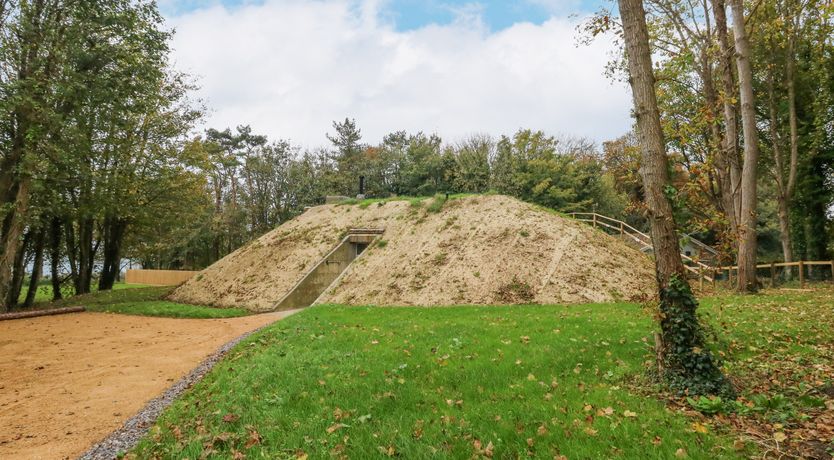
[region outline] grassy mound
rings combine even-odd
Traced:
[[[651,297],[655,291],[652,264],[649,258],[616,238],[550,211],[506,196],[486,195],[403,200],[359,201],[315,207],[217,262],[174,291],[170,300],[194,304],[246,307],[254,311],[270,310],[317,263],[338,244],[351,228],[385,228],[381,241],[368,248],[321,297],[321,302],[352,305],[427,306],[458,304],[486,305],[501,304],[545,304],[634,300]]]

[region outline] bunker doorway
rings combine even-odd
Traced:
[[[353,261],[361,255],[376,238],[383,233],[384,229],[351,229],[345,238],[310,270],[304,276],[283,298],[277,301],[273,309],[277,311],[307,307],[311,305],[329,288],[350,265]]]

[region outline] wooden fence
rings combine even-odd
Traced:
[[[630,238],[639,248],[643,252],[653,249],[651,238],[649,235],[638,230],[625,222],[595,213],[574,212],[569,215],[576,220],[591,224],[595,228],[600,228],[608,233],[617,234],[622,238]],[[684,268],[689,271],[691,275],[699,278],[702,285],[705,279],[713,283],[714,279],[712,275],[713,267],[689,256],[682,252],[681,257],[684,261]],[[690,237],[689,239],[699,245],[709,249],[714,252],[714,250],[707,245]]]
[[[575,219],[587,223],[608,233],[632,240],[644,252],[652,249],[651,237],[622,221],[595,213],[587,213],[577,212],[569,214]],[[733,271],[737,272],[738,266],[712,266],[699,259],[695,259],[682,253],[681,256],[684,262],[684,266],[694,278],[698,279],[700,290],[704,289],[705,282],[711,282],[714,287],[718,280],[719,275],[726,275],[727,280],[731,282],[733,278]],[[832,277],[834,281],[834,261],[797,261],[799,262],[760,264],[756,266],[757,270],[769,269],[770,286],[775,287],[777,280],[777,268],[796,267],[796,270],[790,269],[792,278],[795,271],[800,285],[803,289],[807,280],[806,272],[809,267],[815,266],[830,267]],[[710,253],[717,258],[717,252],[707,245],[693,238],[688,237],[689,241],[699,248]]]
[[[168,285],[177,285],[182,283],[199,273],[198,271],[170,270],[131,269],[126,271],[125,280],[126,284],[141,284],[165,286]]]
[[[834,279],[834,261],[800,261],[796,262],[788,262],[764,264],[760,264],[756,266],[756,270],[769,269],[770,281],[770,286],[775,287],[777,276],[777,268],[797,267],[797,274],[800,287],[804,288],[806,281],[806,268],[816,266],[830,267],[833,281]],[[734,270],[737,277],[738,266],[726,266],[718,269],[727,274],[728,281],[732,281]]]

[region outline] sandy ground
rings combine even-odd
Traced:
[[[649,257],[619,240],[587,225],[506,196],[490,195],[449,200],[438,213],[427,212],[428,198],[420,208],[405,201],[395,201],[363,207],[356,205],[328,205],[315,207],[222,259],[182,285],[172,293],[172,300],[204,305],[243,306],[257,312],[270,309],[325,255],[336,246],[351,227],[383,227],[385,247],[371,247],[345,271],[340,280],[320,298],[321,302],[381,305],[422,305],[599,302],[617,300],[640,300],[653,296],[656,289],[652,263]],[[525,285],[528,295],[514,297],[511,286]]]
[[[115,429],[152,399],[182,377],[223,344],[247,332],[287,316],[291,311],[228,319],[174,319],[95,313],[83,313],[0,322],[0,427],[0,459],[51,459],[74,458]]]

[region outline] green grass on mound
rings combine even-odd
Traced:
[[[652,357],[650,316],[633,303],[571,306],[403,308],[316,306],[275,324],[242,343],[202,381],[168,409],[131,456],[141,458],[247,458],[474,458],[555,458],[584,459],[607,458],[654,459],[695,458],[739,458],[746,454],[733,448],[731,439],[707,423],[692,425],[692,420],[668,408],[662,401],[634,390]]]

